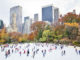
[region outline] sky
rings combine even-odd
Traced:
[[[80,0],[0,0],[0,19],[3,20],[4,24],[7,26],[9,26],[10,20],[10,8],[18,5],[21,6],[22,6],[22,16],[23,16],[22,20],[24,23],[24,17],[29,16],[31,17],[29,18],[33,18],[34,14],[37,13],[39,14],[39,20],[41,20],[41,16],[42,14],[41,13],[42,7],[53,4],[53,6],[57,7],[58,9],[59,7],[59,14],[62,14],[63,15],[69,12],[71,12],[75,9],[77,14],[79,14],[80,12]]]

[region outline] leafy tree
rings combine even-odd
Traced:
[[[35,37],[34,32],[30,33],[28,36],[28,40],[34,40]]]
[[[38,33],[37,38],[38,41],[41,37],[42,38],[43,29],[42,31],[41,29]]]
[[[66,15],[61,18],[62,21],[70,23],[75,22],[80,22],[80,15],[75,14],[71,13],[67,13]]]
[[[42,39],[41,37],[40,40],[41,42],[44,41],[48,42],[53,41],[53,32],[49,30],[44,30],[42,35]]]
[[[44,30],[44,28],[46,25],[46,23],[42,21],[38,21],[34,23],[31,25],[31,30],[33,31],[37,31]]]
[[[74,40],[77,38],[78,32],[78,28],[74,27],[72,27],[68,26],[67,28],[66,26],[66,33],[68,38]]]
[[[78,33],[78,29],[80,21],[80,15],[71,13],[67,13],[66,15],[61,18],[59,18],[63,21],[66,28],[65,27],[66,30],[65,31],[66,35],[69,39],[74,40],[77,38]]]
[[[39,40],[42,36],[43,31],[45,30],[45,26],[48,25],[44,22],[42,21],[38,21],[34,23],[31,25],[31,30],[35,33],[36,31],[36,34],[34,34],[35,36],[35,38],[38,42]]]

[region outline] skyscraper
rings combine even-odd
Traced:
[[[13,31],[13,32],[17,32],[17,28],[16,19],[16,14],[14,13],[12,17],[13,17],[11,27]]]
[[[17,15],[16,16],[16,22],[17,30],[18,32],[22,32],[22,7],[20,6],[14,6],[16,7],[12,7],[10,10],[10,24],[12,28],[13,20],[14,17],[13,14]]]
[[[54,7],[54,16],[53,23],[58,22],[59,16],[59,8]]]
[[[24,17],[24,21],[23,28],[23,34],[29,34],[31,32],[31,28],[32,20],[28,17]]]
[[[0,29],[3,29],[4,25],[3,21],[1,19],[0,21]]]
[[[38,14],[34,14],[34,21],[38,21]]]
[[[42,21],[47,21],[51,23],[54,23],[58,21],[59,15],[59,9],[53,6],[54,5],[48,5],[50,6],[46,6],[42,8]]]

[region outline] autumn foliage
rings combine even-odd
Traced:
[[[44,28],[46,24],[46,23],[42,21],[38,21],[34,23],[31,25],[31,30],[34,31],[39,31],[40,29],[44,29]]]
[[[75,22],[73,23],[63,23],[67,26],[74,27],[78,28],[79,26],[79,24]]]
[[[68,22],[73,23],[71,22],[75,22],[79,23],[80,21],[80,15],[75,14],[71,13],[68,13],[61,18],[62,21],[67,23]]]
[[[68,43],[71,43],[77,40],[77,36],[80,37],[78,34],[80,29],[79,26],[80,28],[80,15],[79,15],[75,13],[70,13],[72,12],[65,14],[64,16],[60,17],[58,22],[55,23],[50,25],[51,24],[47,24],[47,23],[42,21],[38,21],[34,22],[31,26],[31,33],[29,34],[24,34],[16,32],[7,33],[5,28],[1,30],[0,31],[0,43],[9,43],[18,42],[16,43],[20,42],[18,43],[27,42],[34,42],[32,41],[37,42],[59,42],[57,43],[61,42],[59,43],[64,42],[65,44],[65,41],[68,41]],[[61,21],[62,24],[60,24]]]
[[[35,34],[34,36],[34,32],[30,33],[28,36],[28,40],[34,40]]]

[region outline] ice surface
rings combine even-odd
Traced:
[[[73,46],[66,46],[64,45],[64,48],[62,49],[60,48],[61,47],[61,45],[55,45],[55,44],[47,44],[47,45],[45,44],[38,43],[38,45],[35,45],[35,43],[30,43],[30,46],[29,47],[27,47],[28,46],[28,43],[25,43],[25,44],[18,44],[16,47],[14,47],[15,46],[15,44],[13,44],[13,48],[11,48],[12,45],[11,44],[9,45],[10,46],[5,48],[5,50],[3,52],[1,52],[1,46],[0,46],[0,60],[80,60],[80,55],[75,52],[75,48]],[[14,51],[13,53],[11,52],[11,54],[7,58],[5,58],[5,53],[8,49],[10,49],[10,51],[13,49]],[[39,49],[39,52],[37,54],[36,53],[34,58],[32,56],[33,55],[33,51],[32,50],[33,49],[34,51],[36,51],[36,49]],[[30,55],[29,56],[27,56],[27,53],[24,54],[23,52],[24,52],[24,50],[27,51],[28,49],[30,50]],[[47,52],[46,53],[45,57],[44,58],[42,52],[41,51],[46,49]],[[66,51],[66,54],[62,56],[61,53],[64,50]],[[15,52],[15,48],[18,48],[19,49],[19,51]],[[19,52],[21,51],[22,53],[21,56],[20,56]],[[78,50],[80,50],[80,48],[79,47],[77,47]],[[57,49],[55,49],[55,46],[57,46]],[[52,50],[50,51],[50,47]],[[43,48],[42,45],[43,45]],[[21,45],[21,48],[20,48]],[[39,46],[38,46],[39,45]]]

